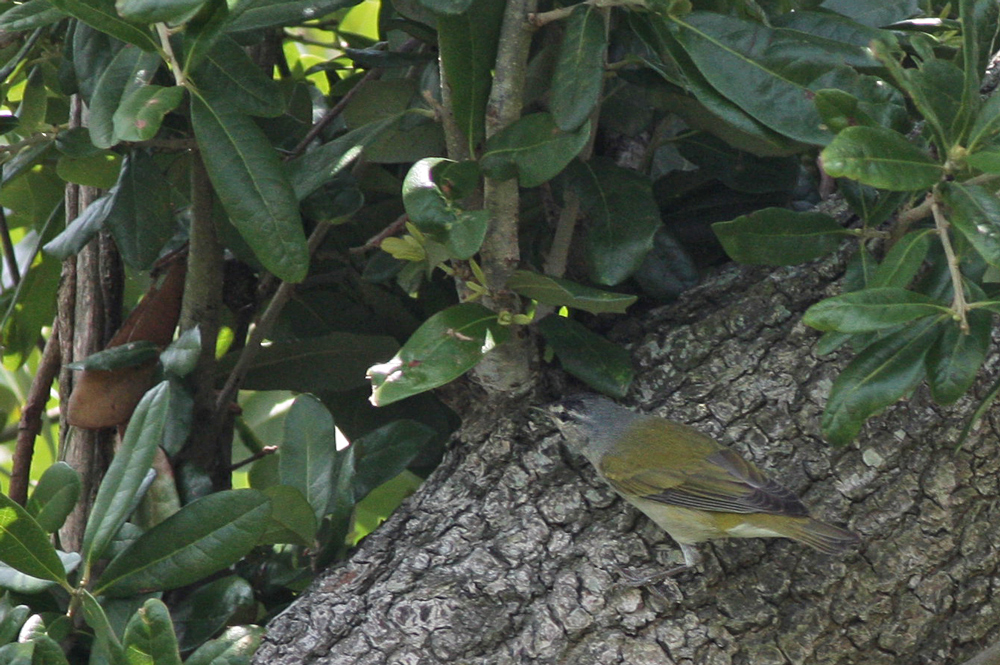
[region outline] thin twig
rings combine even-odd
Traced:
[[[948,230],[950,226],[941,209],[935,197],[931,202],[931,206],[938,234],[946,257],[954,292],[952,308],[959,318],[959,326],[963,333],[968,334],[970,329],[967,318],[967,312],[968,308],[964,296],[964,292],[959,264],[950,241]]]
[[[265,447],[256,453],[242,460],[231,465],[230,472],[235,471],[242,467],[275,453],[279,447],[275,445],[265,446]]]
[[[285,157],[286,161],[293,159],[303,154],[311,142],[335,119],[341,114],[346,106],[365,83],[380,78],[383,70],[375,68],[370,70],[330,109],[326,113],[320,120],[316,122],[307,134],[293,150]]]
[[[14,286],[18,285],[20,281],[20,273],[13,244],[10,233],[7,219],[3,207],[0,205],[0,243],[2,243],[3,254]]]
[[[57,318],[34,377],[24,406],[22,410],[13,457],[9,489],[10,498],[22,506],[26,504],[35,439],[42,427],[42,416],[50,396],[51,387],[61,367],[61,360],[58,318]]]
[[[380,232],[368,240],[361,246],[349,248],[349,252],[353,254],[360,254],[379,247],[382,241],[389,237],[394,235],[404,228],[409,216],[404,213]]]

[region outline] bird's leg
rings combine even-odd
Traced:
[[[616,565],[619,572],[629,586],[638,587],[654,584],[689,570],[696,569],[700,564],[703,558],[699,551],[692,544],[678,543],[684,557],[684,563],[667,570],[643,576],[638,576]]]

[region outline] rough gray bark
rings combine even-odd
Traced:
[[[704,574],[687,574],[654,589],[622,586],[618,569],[647,572],[680,562],[680,553],[667,536],[601,484],[584,460],[569,457],[551,426],[524,403],[499,414],[471,414],[440,469],[394,517],[364,541],[349,561],[326,572],[299,601],[273,621],[254,662],[268,665],[410,663],[741,664],[943,664],[961,662],[983,649],[1000,622],[1000,597],[991,590],[999,555],[995,543],[1000,514],[996,419],[987,419],[958,452],[953,444],[975,403],[971,398],[945,410],[932,404],[923,388],[867,425],[854,446],[836,450],[818,439],[818,422],[830,383],[851,353],[820,359],[812,351],[817,334],[801,324],[802,311],[832,290],[843,264],[838,260],[774,272],[731,268],[675,305],[620,325],[617,338],[630,341],[638,372],[629,403],[694,425],[739,450],[799,494],[817,517],[852,527],[864,539],[859,551],[835,560],[785,540],[733,540],[700,546],[706,557]],[[990,360],[983,383],[996,374],[996,361]]]

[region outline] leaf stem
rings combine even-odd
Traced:
[[[165,23],[155,23],[156,29],[163,51],[163,55],[172,72],[177,85],[187,87],[188,83],[187,78],[182,67],[176,57],[169,39],[170,35],[168,27]]]
[[[950,241],[948,230],[950,226],[942,211],[936,197],[931,200],[931,208],[938,234],[940,238],[947,262],[952,281],[954,294],[952,306],[952,310],[958,317],[960,328],[964,334],[968,334],[970,329],[967,317],[968,307],[965,300],[961,274],[957,259]]]

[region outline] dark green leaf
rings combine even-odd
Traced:
[[[508,339],[509,330],[497,323],[497,314],[480,305],[468,303],[451,307],[436,314],[423,323],[391,360],[367,369],[373,388],[371,402],[377,406],[383,406],[399,400],[446,384],[475,366],[485,354]]]
[[[0,665],[32,665],[33,659],[33,644],[29,642],[25,643],[18,642],[5,645],[0,648]]]
[[[971,129],[968,144],[968,150],[975,151],[981,144],[989,141],[1000,132],[1000,96],[991,95],[979,110]]]
[[[169,416],[168,383],[162,382],[146,393],[136,408],[130,420],[123,440],[98,490],[87,524],[81,551],[89,566],[99,559],[135,506],[151,466],[158,445],[162,440]]]
[[[674,144],[683,157],[697,166],[707,176],[718,180],[734,190],[753,194],[790,191],[794,188],[800,169],[799,158],[783,157],[760,157],[735,149],[719,138],[704,132],[698,132],[679,137]]]
[[[121,165],[121,157],[115,153],[104,152],[100,154],[82,158],[60,157],[56,166],[56,172],[59,177],[67,182],[104,189],[112,187],[119,177]]]
[[[228,625],[236,617],[255,610],[255,601],[253,589],[247,581],[237,576],[228,576],[213,581],[200,587],[184,599],[177,607],[174,613],[174,620],[179,636],[181,652],[186,652],[198,647]]]
[[[32,515],[42,529],[49,533],[53,533],[60,528],[75,506],[81,491],[81,483],[78,473],[65,462],[60,461],[49,466],[41,476],[26,506],[27,512]]]
[[[918,69],[905,69],[908,81],[907,90],[911,95],[929,125],[938,127],[945,145],[950,146],[956,139],[961,128],[955,126],[960,120],[963,99],[963,71],[949,62],[934,59],[922,63]]]
[[[196,326],[184,332],[160,354],[160,359],[165,371],[179,378],[183,378],[192,372],[196,367],[201,351],[202,344],[201,340],[200,327]]]
[[[603,11],[594,5],[582,4],[577,6],[567,20],[559,55],[552,78],[550,109],[556,125],[563,131],[572,131],[578,128],[587,120],[598,101],[603,84],[605,52],[607,48],[607,41]]]
[[[471,145],[479,144],[484,135],[485,110],[493,79],[491,72],[495,66],[497,47],[504,4],[490,0],[459,0],[448,3],[457,6],[466,5],[468,12],[444,12],[437,17],[438,50],[443,76],[450,90],[452,112],[456,123]]]
[[[374,141],[387,129],[399,121],[399,115],[390,117],[363,125],[285,164],[290,181],[299,200],[303,200],[339,174],[362,154],[363,149]]]
[[[365,370],[378,359],[396,352],[398,344],[393,338],[385,336],[356,335],[348,333],[333,333],[323,336],[285,342],[275,342],[261,349],[251,366],[243,384],[245,388],[253,390],[293,390],[300,392],[344,391],[366,385]],[[223,366],[224,371],[231,367],[228,363]]]
[[[634,375],[629,354],[626,350],[574,321],[560,316],[550,315],[538,323],[539,330],[560,361],[563,369],[596,390],[616,398],[625,397]]]
[[[943,200],[950,208],[949,220],[955,229],[964,236],[980,256],[991,265],[1000,267],[1000,201],[991,192],[980,186],[951,182],[941,184],[941,192]]]
[[[472,0],[418,0],[419,4],[423,5],[427,9],[437,14],[461,14],[467,12],[472,4]]]
[[[107,371],[142,365],[158,357],[159,350],[155,343],[144,340],[124,344],[94,353],[83,360],[67,364],[66,368],[74,370],[98,370]]]
[[[31,612],[30,608],[25,605],[15,605],[12,601],[12,594],[5,592],[0,599],[0,644],[6,644],[16,639],[26,619],[30,616]]]
[[[115,6],[120,16],[130,21],[141,23],[171,22],[191,16],[204,4],[206,0],[117,0]]]
[[[208,174],[231,220],[263,265],[280,279],[291,282],[299,282],[305,277],[309,262],[305,236],[298,210],[298,200],[276,154],[263,133],[251,119],[227,106],[224,100],[196,96],[192,101],[192,122]]]
[[[37,633],[30,638],[33,648],[32,660],[31,661],[32,665],[70,665],[66,657],[60,644],[44,633]]]
[[[64,582],[66,578],[65,570],[48,536],[35,520],[19,505],[4,494],[0,494],[0,561],[14,569],[27,575],[45,580]]]
[[[507,288],[518,294],[548,305],[572,307],[595,314],[606,313],[625,313],[626,309],[637,300],[637,296],[615,293],[581,285],[571,281],[547,276],[524,270],[517,270],[507,281]]]
[[[46,253],[60,260],[68,258],[76,254],[100,231],[112,209],[117,191],[112,190],[92,203],[57,236],[46,244],[43,249]]]
[[[905,328],[871,344],[850,363],[834,381],[821,423],[824,436],[833,444],[847,444],[856,436],[867,418],[895,402],[915,387],[925,376],[924,357],[940,333],[939,316]]]
[[[314,544],[318,526],[317,519],[312,507],[299,489],[286,485],[279,484],[270,486],[263,490],[271,501],[273,508],[267,527],[260,540],[260,544],[291,544],[309,547]],[[327,482],[331,486],[334,480],[328,477]]]
[[[804,143],[824,145],[832,136],[824,129],[812,100],[811,87],[830,87],[819,83],[820,77],[842,63],[843,57],[827,47],[820,47],[790,31],[779,31],[755,22],[707,12],[696,12],[682,19],[674,18],[678,40],[709,83],[726,97],[760,122],[783,135]]]
[[[589,219],[585,248],[591,282],[606,285],[620,284],[638,269],[653,246],[654,237],[660,225],[659,209],[654,199],[648,179],[638,173],[618,166],[605,159],[593,159],[586,163],[575,166],[571,172],[572,184],[580,196],[581,208]]]
[[[114,136],[120,141],[144,141],[152,138],[157,134],[165,116],[180,104],[184,96],[184,88],[180,86],[164,87],[156,85],[145,85],[133,91],[125,97],[113,115]]]
[[[239,44],[227,37],[218,39],[195,74],[194,79],[201,90],[208,91],[217,98],[225,97],[234,108],[243,113],[254,116],[275,117],[281,115],[285,109],[285,99],[280,89],[274,80],[266,75],[261,68],[254,63]]]
[[[172,457],[179,453],[184,444],[187,440],[192,426],[194,404],[193,399],[187,388],[175,377],[169,377],[166,382],[169,387],[165,396],[166,401],[167,417],[166,426],[162,433],[162,438],[159,444],[165,453]]]
[[[96,584],[97,592],[116,597],[157,590],[173,589],[201,579],[236,562],[256,544],[264,531],[271,508],[266,496],[255,490],[246,489],[217,492],[187,504],[178,512],[143,534],[127,549],[110,563]]]
[[[967,314],[970,330],[968,334],[962,332],[957,322],[947,324],[943,334],[930,349],[926,357],[927,375],[932,397],[938,404],[949,404],[954,402],[971,387],[984,363],[989,349],[992,318],[990,313],[980,310],[973,310]]]
[[[895,45],[895,39],[890,32],[873,28],[850,19],[827,12],[807,11],[795,11],[778,15],[772,22],[773,27],[780,28],[779,35],[784,31],[793,31],[805,36],[812,43],[821,48],[827,47],[831,52],[841,55],[843,64],[858,68],[874,68],[880,66],[868,47],[872,41],[885,41]]]
[[[18,5],[13,5],[0,16],[0,30],[7,32],[18,32],[30,30],[52,24],[66,17],[65,13],[58,9],[54,8],[49,0],[30,0]]]
[[[967,156],[966,163],[972,168],[989,173],[1000,173],[1000,151],[992,150],[984,150]]]
[[[436,431],[427,426],[412,420],[396,420],[354,441],[352,445],[360,451],[355,467],[354,492],[355,501],[359,501],[380,485],[390,480],[406,469],[409,464],[424,448],[435,435]]]
[[[811,212],[802,213],[780,208],[768,208],[730,221],[712,224],[712,228],[729,256],[740,263],[770,265],[792,265],[812,260],[838,249],[845,236],[852,234],[827,214]]]
[[[898,133],[886,128],[855,126],[841,131],[821,154],[824,170],[833,177],[846,177],[873,187],[894,191],[914,191],[931,187],[941,179],[943,171],[940,165]]]
[[[256,626],[237,626],[228,629],[220,638],[207,642],[199,648],[185,661],[185,665],[249,665],[252,657],[259,646],[264,634],[264,628]]]
[[[284,26],[299,25],[308,21],[315,21],[335,11],[358,4],[359,0],[241,0],[234,4],[230,11],[233,18],[227,28],[229,33]]]
[[[873,27],[883,27],[917,15],[921,12],[918,0],[885,0],[875,3],[862,0],[825,0],[821,3],[822,9],[846,16],[866,26]]]
[[[101,604],[87,589],[82,589],[80,593],[81,606],[86,623],[93,629],[95,641],[94,650],[104,652],[110,665],[126,665],[127,661],[118,637],[111,625]]]
[[[114,0],[50,0],[57,9],[78,19],[96,30],[107,34],[119,40],[136,45],[147,51],[156,51],[157,45],[150,32],[123,19],[119,16],[114,6]]]
[[[848,333],[871,332],[909,323],[923,317],[947,314],[948,308],[938,303],[928,296],[896,287],[877,287],[847,293],[821,301],[809,308],[803,317],[803,322],[817,329],[825,331],[833,330]]]
[[[42,593],[58,586],[58,582],[28,575],[18,571],[4,563],[0,563],[0,587],[16,593],[29,595]],[[80,555],[74,552],[63,552],[57,550],[57,554],[67,575],[75,570],[81,561]]]
[[[904,288],[908,286],[922,266],[930,247],[930,236],[934,231],[927,229],[910,232],[894,244],[878,267],[870,283],[874,287],[897,287]]]
[[[411,222],[435,241],[444,246],[451,258],[466,260],[478,252],[485,237],[489,221],[489,213],[483,210],[467,211],[460,208],[454,200],[455,196],[449,182],[437,174],[445,172],[445,167],[459,167],[460,163],[438,158],[426,158],[412,165],[404,181],[402,192],[404,206]]]
[[[517,176],[521,187],[535,187],[558,175],[580,151],[589,140],[590,126],[589,121],[572,132],[560,131],[549,113],[535,113],[523,117],[505,128],[487,141],[485,151],[480,161],[481,168],[486,176],[503,181]]]
[[[136,90],[149,84],[161,63],[159,56],[155,53],[148,53],[132,45],[127,45],[117,52],[98,80],[91,98],[90,111],[88,126],[92,143],[99,148],[110,148],[120,140],[115,134],[114,125],[114,116],[122,102]]]
[[[126,626],[122,642],[126,657],[130,663],[140,663],[154,665],[180,665],[181,661],[177,641],[169,611],[164,603],[156,598],[149,598],[129,621]]]
[[[279,451],[279,468],[281,484],[292,487],[300,491],[314,511],[317,523],[324,515],[333,489],[333,472],[337,450],[334,422],[329,410],[317,399],[310,395],[301,395],[295,400],[284,420],[284,435]]]
[[[157,165],[153,156],[144,150],[134,149],[126,156],[116,188],[113,204],[106,221],[122,257],[129,266],[137,270],[148,270],[160,255],[164,247],[177,231],[169,182]]]

